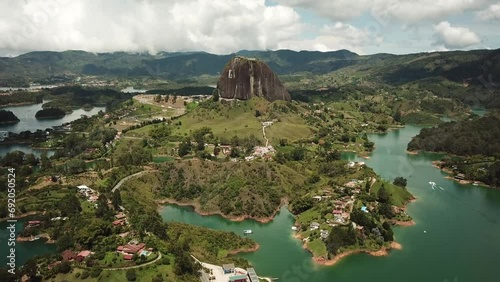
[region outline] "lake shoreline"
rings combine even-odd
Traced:
[[[226,215],[218,211],[202,211],[199,203],[191,201],[189,202],[180,202],[173,199],[167,199],[156,200],[155,202],[159,205],[159,209],[161,209],[161,205],[167,204],[171,204],[181,206],[185,206],[192,207],[196,213],[202,216],[207,216],[218,215],[222,217],[231,221],[239,222],[250,219],[250,220],[254,220],[260,223],[267,223],[271,222],[284,204],[284,199],[281,205],[275,210],[271,216],[267,217],[255,217],[247,215],[235,216]]]
[[[36,237],[43,238],[47,240],[45,243],[48,244],[55,244],[56,242],[56,241],[52,239],[48,233],[42,233],[44,234],[39,234],[34,237]],[[26,242],[31,241],[32,236],[28,237],[26,237],[18,236],[16,239],[17,242]]]
[[[11,217],[0,218],[0,222],[6,221],[12,219],[19,219],[27,217],[38,214],[43,213],[38,211],[33,211],[31,212],[24,213],[22,214],[14,216],[16,217],[10,218]]]
[[[464,179],[464,180],[457,179],[451,176],[452,174],[453,176],[453,171],[448,168],[444,167],[443,168],[438,165],[442,162],[440,161],[433,161],[432,164],[433,167],[440,170],[444,172],[449,175],[443,177],[446,179],[453,180],[458,183],[464,185],[471,184],[475,186],[481,186],[494,189],[500,189],[479,181],[471,180]]]
[[[388,247],[384,246],[380,249],[376,251],[369,250],[363,249],[350,250],[336,255],[332,258],[328,260],[322,257],[313,257],[312,259],[315,264],[325,266],[332,266],[340,262],[344,258],[354,254],[366,253],[372,256],[378,257],[385,256],[389,255],[389,251],[393,249],[396,250],[402,250],[402,245],[396,242],[397,241],[392,241]]]

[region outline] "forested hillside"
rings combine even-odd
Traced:
[[[500,156],[500,118],[495,115],[480,118],[479,117],[463,121],[443,123],[436,127],[432,128],[426,128],[421,130],[420,134],[413,138],[408,145],[408,150],[422,150],[440,152],[445,152],[457,155],[467,156],[474,155],[480,155],[489,156],[493,155]]]

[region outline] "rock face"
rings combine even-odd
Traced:
[[[226,65],[218,81],[217,86],[218,91],[221,98],[248,100],[255,96],[264,98],[270,101],[281,100],[291,101],[290,95],[278,78],[268,66],[259,60],[237,56],[229,61]]]

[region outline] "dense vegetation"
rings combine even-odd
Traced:
[[[39,110],[35,115],[36,118],[39,119],[58,119],[63,117],[66,115],[65,111],[62,110],[58,108],[47,108],[45,109]]]
[[[12,111],[0,110],[0,124],[5,123],[15,123],[19,121],[19,119]]]
[[[500,156],[500,118],[496,115],[492,115],[480,118],[478,117],[463,121],[443,123],[436,127],[432,128],[425,128],[415,137],[411,141],[408,145],[408,150],[422,150],[440,152],[445,152],[457,155],[468,156],[474,155],[495,156]]]
[[[27,104],[42,103],[43,93],[36,92],[18,91],[14,91],[9,95],[0,95],[0,104],[1,106],[13,104]]]

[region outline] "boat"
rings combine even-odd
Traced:
[[[34,238],[33,236],[28,240],[31,241],[39,240],[41,238],[39,236],[35,236]]]
[[[254,232],[250,229],[246,229],[248,230],[244,230],[243,233],[246,234],[251,234]]]
[[[297,231],[299,229],[295,226],[293,226],[290,228],[294,231]]]

